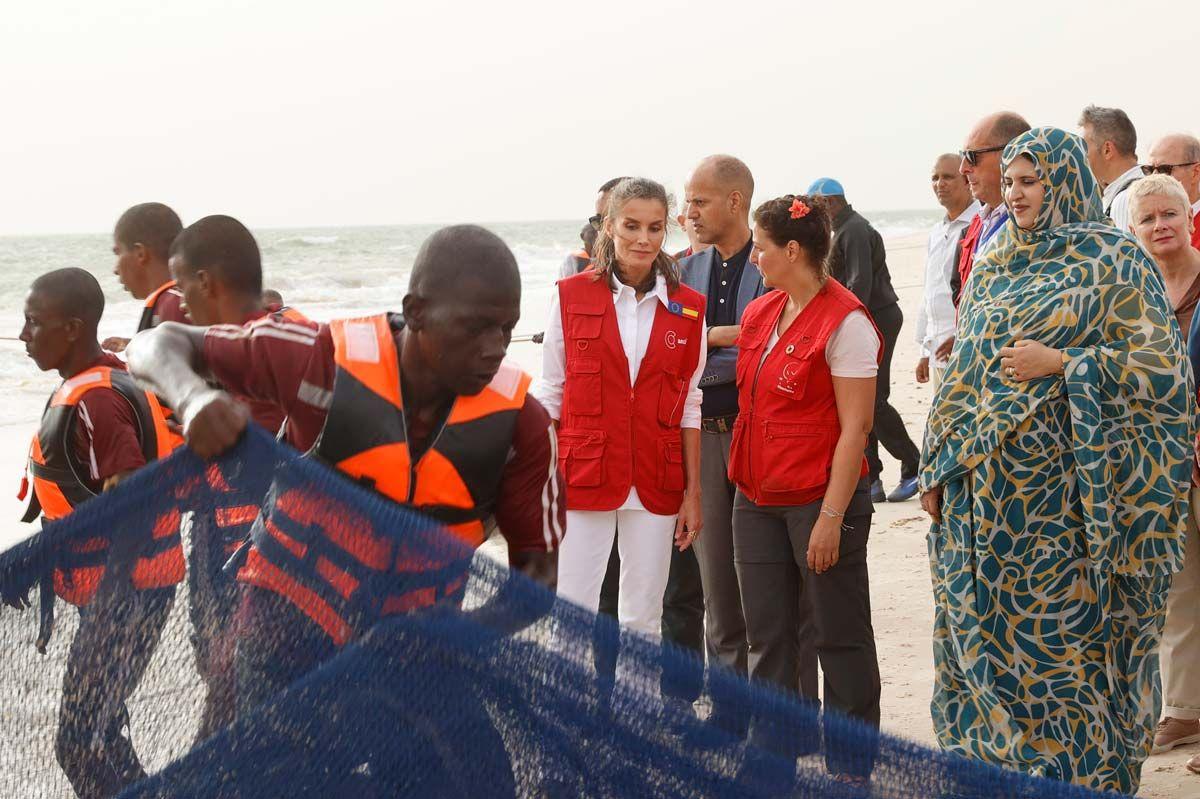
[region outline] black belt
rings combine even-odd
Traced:
[[[701,428],[703,432],[712,433],[727,433],[732,431],[735,422],[737,418],[737,414],[731,414],[725,416],[702,418],[701,423]]]

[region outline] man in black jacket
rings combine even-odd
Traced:
[[[882,236],[846,201],[844,189],[839,182],[830,178],[820,178],[809,187],[808,194],[822,197],[833,220],[833,245],[830,255],[832,276],[855,294],[869,311],[883,339],[883,354],[878,373],[875,408],[874,429],[868,441],[867,454],[873,501],[906,501],[916,494],[920,452],[908,434],[899,413],[890,405],[890,366],[903,321],[903,317],[886,262],[886,254]],[[882,465],[878,453],[879,442],[901,463],[901,482],[890,494],[885,494],[881,478]]]

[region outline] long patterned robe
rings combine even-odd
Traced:
[[[1023,231],[1011,219],[995,245],[977,262],[963,296],[956,346],[929,416],[921,474],[922,488],[943,487],[943,521],[931,527],[929,546],[936,607],[934,641],[936,681],[931,713],[942,748],[1014,769],[1102,789],[1134,793],[1151,744],[1160,701],[1156,653],[1171,576],[1181,565],[1194,419],[1194,391],[1182,340],[1157,269],[1132,238],[1105,224],[1095,183],[1077,136],[1043,127],[1012,141],[1002,157],[1005,168],[1017,157],[1032,157],[1045,187],[1045,201],[1033,231]],[[999,350],[1022,337],[1065,351],[1065,374],[1018,383],[1001,375]]]

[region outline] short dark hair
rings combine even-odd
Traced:
[[[1009,111],[1005,111],[997,114],[993,123],[990,136],[995,145],[1006,145],[1022,134],[1032,129],[1028,121],[1022,115]]]
[[[1136,129],[1127,114],[1122,109],[1101,107],[1094,105],[1089,105],[1083,110],[1078,125],[1091,127],[1095,135],[1102,141],[1112,141],[1118,152],[1126,156],[1136,156],[1137,142]]]
[[[95,330],[102,316],[105,304],[104,294],[97,279],[89,272],[81,268],[69,267],[45,273],[34,280],[31,290],[50,298],[59,312],[67,317],[79,318],[90,330]]]
[[[823,197],[790,194],[763,202],[754,212],[753,219],[776,245],[782,246],[795,240],[806,252],[811,260],[819,265],[820,276],[824,279],[829,276],[828,256],[831,248],[831,219]],[[811,210],[802,217],[793,218],[792,206],[797,199]]]
[[[409,292],[420,297],[441,301],[454,295],[456,288],[462,281],[471,278],[478,278],[493,286],[513,288],[519,297],[521,286],[519,266],[510,248],[498,235],[478,225],[461,224],[442,228],[434,233],[423,242],[415,258],[409,280]]]
[[[626,175],[620,177],[616,177],[606,181],[598,188],[598,193],[607,193],[617,186],[621,181],[629,179]]]
[[[262,293],[262,276],[261,255],[254,237],[244,225],[232,217],[221,215],[211,215],[203,218],[184,229],[175,240],[170,249],[170,257],[180,257],[191,271],[205,270],[213,274],[223,285],[239,294],[259,298]]]
[[[155,257],[164,262],[168,259],[170,247],[183,228],[181,221],[176,212],[166,205],[158,202],[149,202],[132,206],[121,215],[114,228],[114,237],[119,243],[128,248],[140,243]]]

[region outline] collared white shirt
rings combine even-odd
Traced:
[[[1113,181],[1104,190],[1102,196],[1103,205],[1109,217],[1118,229],[1126,232],[1130,232],[1129,202],[1130,198],[1127,188],[1131,183],[1143,177],[1141,166],[1135,165]]]
[[[1194,203],[1192,204],[1191,209],[1194,218],[1200,214],[1200,198]]]
[[[630,371],[630,385],[634,384],[650,342],[657,303],[670,307],[665,279],[660,274],[656,279],[655,289],[638,301],[633,288],[620,283],[612,295],[619,333]],[[533,389],[534,394],[554,420],[561,419],[563,388],[566,377],[565,354],[559,292],[552,293],[550,312],[543,344],[543,374]],[[696,368],[691,377],[682,415],[681,427],[698,429],[700,425],[702,393],[699,384],[707,358],[707,333],[702,318],[700,324],[700,350]],[[639,509],[643,507],[634,488],[621,509]]]
[[[957,270],[956,247],[960,238],[975,216],[982,211],[978,201],[973,201],[962,213],[953,219],[946,216],[933,229],[929,237],[924,284],[924,298],[918,313],[916,328],[916,339],[921,348],[921,356],[933,358],[937,348],[956,332],[957,314],[952,297],[951,282]],[[934,359],[932,365],[944,367],[947,361]]]

